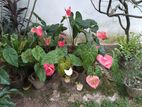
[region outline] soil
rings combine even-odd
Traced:
[[[113,101],[114,101],[118,98],[119,98],[118,94],[116,93],[112,96],[106,96],[104,95],[100,92],[99,91],[95,92],[94,90],[90,89],[84,85],[84,87],[82,91],[77,91],[75,85],[71,86],[68,88],[63,86],[61,81],[59,81],[59,79],[57,75],[55,74],[50,80],[46,81],[46,85],[42,88],[43,89],[37,90],[32,87],[29,90],[25,91],[22,90],[23,94],[24,95],[20,95],[14,96],[12,98],[16,105],[16,107],[69,107],[71,103],[73,103],[77,101],[82,102],[90,101],[94,101],[94,100],[99,103],[103,100],[106,99]]]

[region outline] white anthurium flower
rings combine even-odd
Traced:
[[[64,70],[64,71],[67,76],[71,76],[73,74],[73,70],[70,66],[69,70]]]

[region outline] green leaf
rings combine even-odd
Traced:
[[[42,59],[46,54],[44,50],[39,46],[36,46],[36,47],[32,49],[32,54],[34,58],[38,61],[41,61]]]
[[[14,66],[18,67],[18,55],[15,49],[11,48],[5,48],[3,51],[3,56],[7,63],[8,63]]]
[[[82,62],[79,57],[76,56],[72,54],[69,54],[70,60],[71,58],[71,63],[76,66],[82,66]]]
[[[66,51],[66,50],[60,48],[56,48],[55,50],[49,52],[44,56],[42,60],[42,64],[48,63],[49,64],[57,64],[60,58],[65,55]]]
[[[46,26],[46,22],[45,21],[40,18],[42,17],[40,17],[34,12],[33,11],[33,15],[40,21],[43,26]]]
[[[96,21],[92,19],[87,19],[85,20],[77,20],[77,23],[84,29],[90,28],[91,31],[96,33],[99,27],[98,26]]]
[[[10,84],[9,75],[8,74],[4,69],[0,68],[0,84],[4,84],[9,85]]]
[[[92,19],[88,19],[84,20],[84,21],[89,24],[88,25],[87,27],[91,29],[91,31],[96,33],[97,32],[99,28],[96,21]]]
[[[79,21],[82,20],[82,16],[80,12],[78,10],[76,13],[75,21]]]
[[[102,75],[101,71],[99,67],[95,67],[95,74],[101,78],[102,76]]]
[[[0,92],[0,107],[15,107],[15,105],[12,101],[10,97],[10,94],[14,94],[18,92],[18,93],[20,92],[16,89],[10,89],[6,87],[7,88],[3,88]]]
[[[105,55],[106,53],[104,47],[100,45],[100,48],[98,50],[99,54]]]
[[[41,66],[38,62],[36,65],[35,63],[34,69],[36,74],[40,81],[45,81],[46,79],[46,74],[43,68],[43,66]]]
[[[23,39],[19,41],[20,43],[18,47],[18,51],[21,52],[23,49],[24,51],[24,49],[28,43],[28,40],[26,38],[25,40]]]
[[[90,75],[94,75],[95,74],[95,70],[94,66],[90,66],[92,65],[88,66],[87,70],[87,74]]]
[[[64,75],[64,70],[68,68],[67,67],[66,63],[62,62],[63,63],[59,63],[58,66],[58,70],[59,74]]]
[[[26,63],[30,63],[34,62],[34,58],[32,54],[32,50],[30,49],[28,49],[24,52],[22,52],[21,57],[23,62]]]
[[[95,61],[98,54],[98,50],[96,49],[96,45],[91,43],[86,43],[88,44],[81,44],[76,51],[77,57],[78,55],[81,59],[83,64],[84,69],[88,70],[87,69],[89,68],[87,67],[93,65],[94,61]]]
[[[5,95],[1,98],[0,99],[0,107],[15,107],[15,105],[12,101],[9,95]]]

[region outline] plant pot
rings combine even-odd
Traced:
[[[107,52],[109,52],[113,50],[114,48],[118,48],[119,46],[119,44],[117,43],[101,43],[101,44]]]
[[[75,82],[78,77],[78,72],[74,71],[73,72],[73,73],[71,77],[69,77],[70,79],[70,81],[68,81],[64,78],[66,77],[61,77],[61,81],[63,86],[67,88],[72,87],[75,83]]]
[[[11,80],[10,87],[15,88],[22,88],[24,83],[24,76],[22,74],[18,73],[16,74],[18,75],[13,75],[17,77],[17,79],[15,80]]]
[[[45,82],[41,81],[40,80],[36,78],[35,73],[32,73],[28,78],[28,79],[31,83],[36,89],[41,89],[45,84]]]
[[[142,96],[142,88],[139,88],[130,86],[130,84],[129,84],[132,79],[133,79],[135,78],[130,78],[126,77],[124,80],[124,84],[126,87],[127,92],[129,96],[134,97]],[[142,81],[142,78],[141,79]],[[141,84],[142,86],[142,83]]]

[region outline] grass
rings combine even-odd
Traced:
[[[112,102],[108,100],[104,100],[100,103],[102,104],[98,104],[98,103],[94,101],[81,103],[82,102],[76,102],[71,104],[70,107],[129,107],[128,100],[123,98],[118,100],[117,100],[113,102]]]

